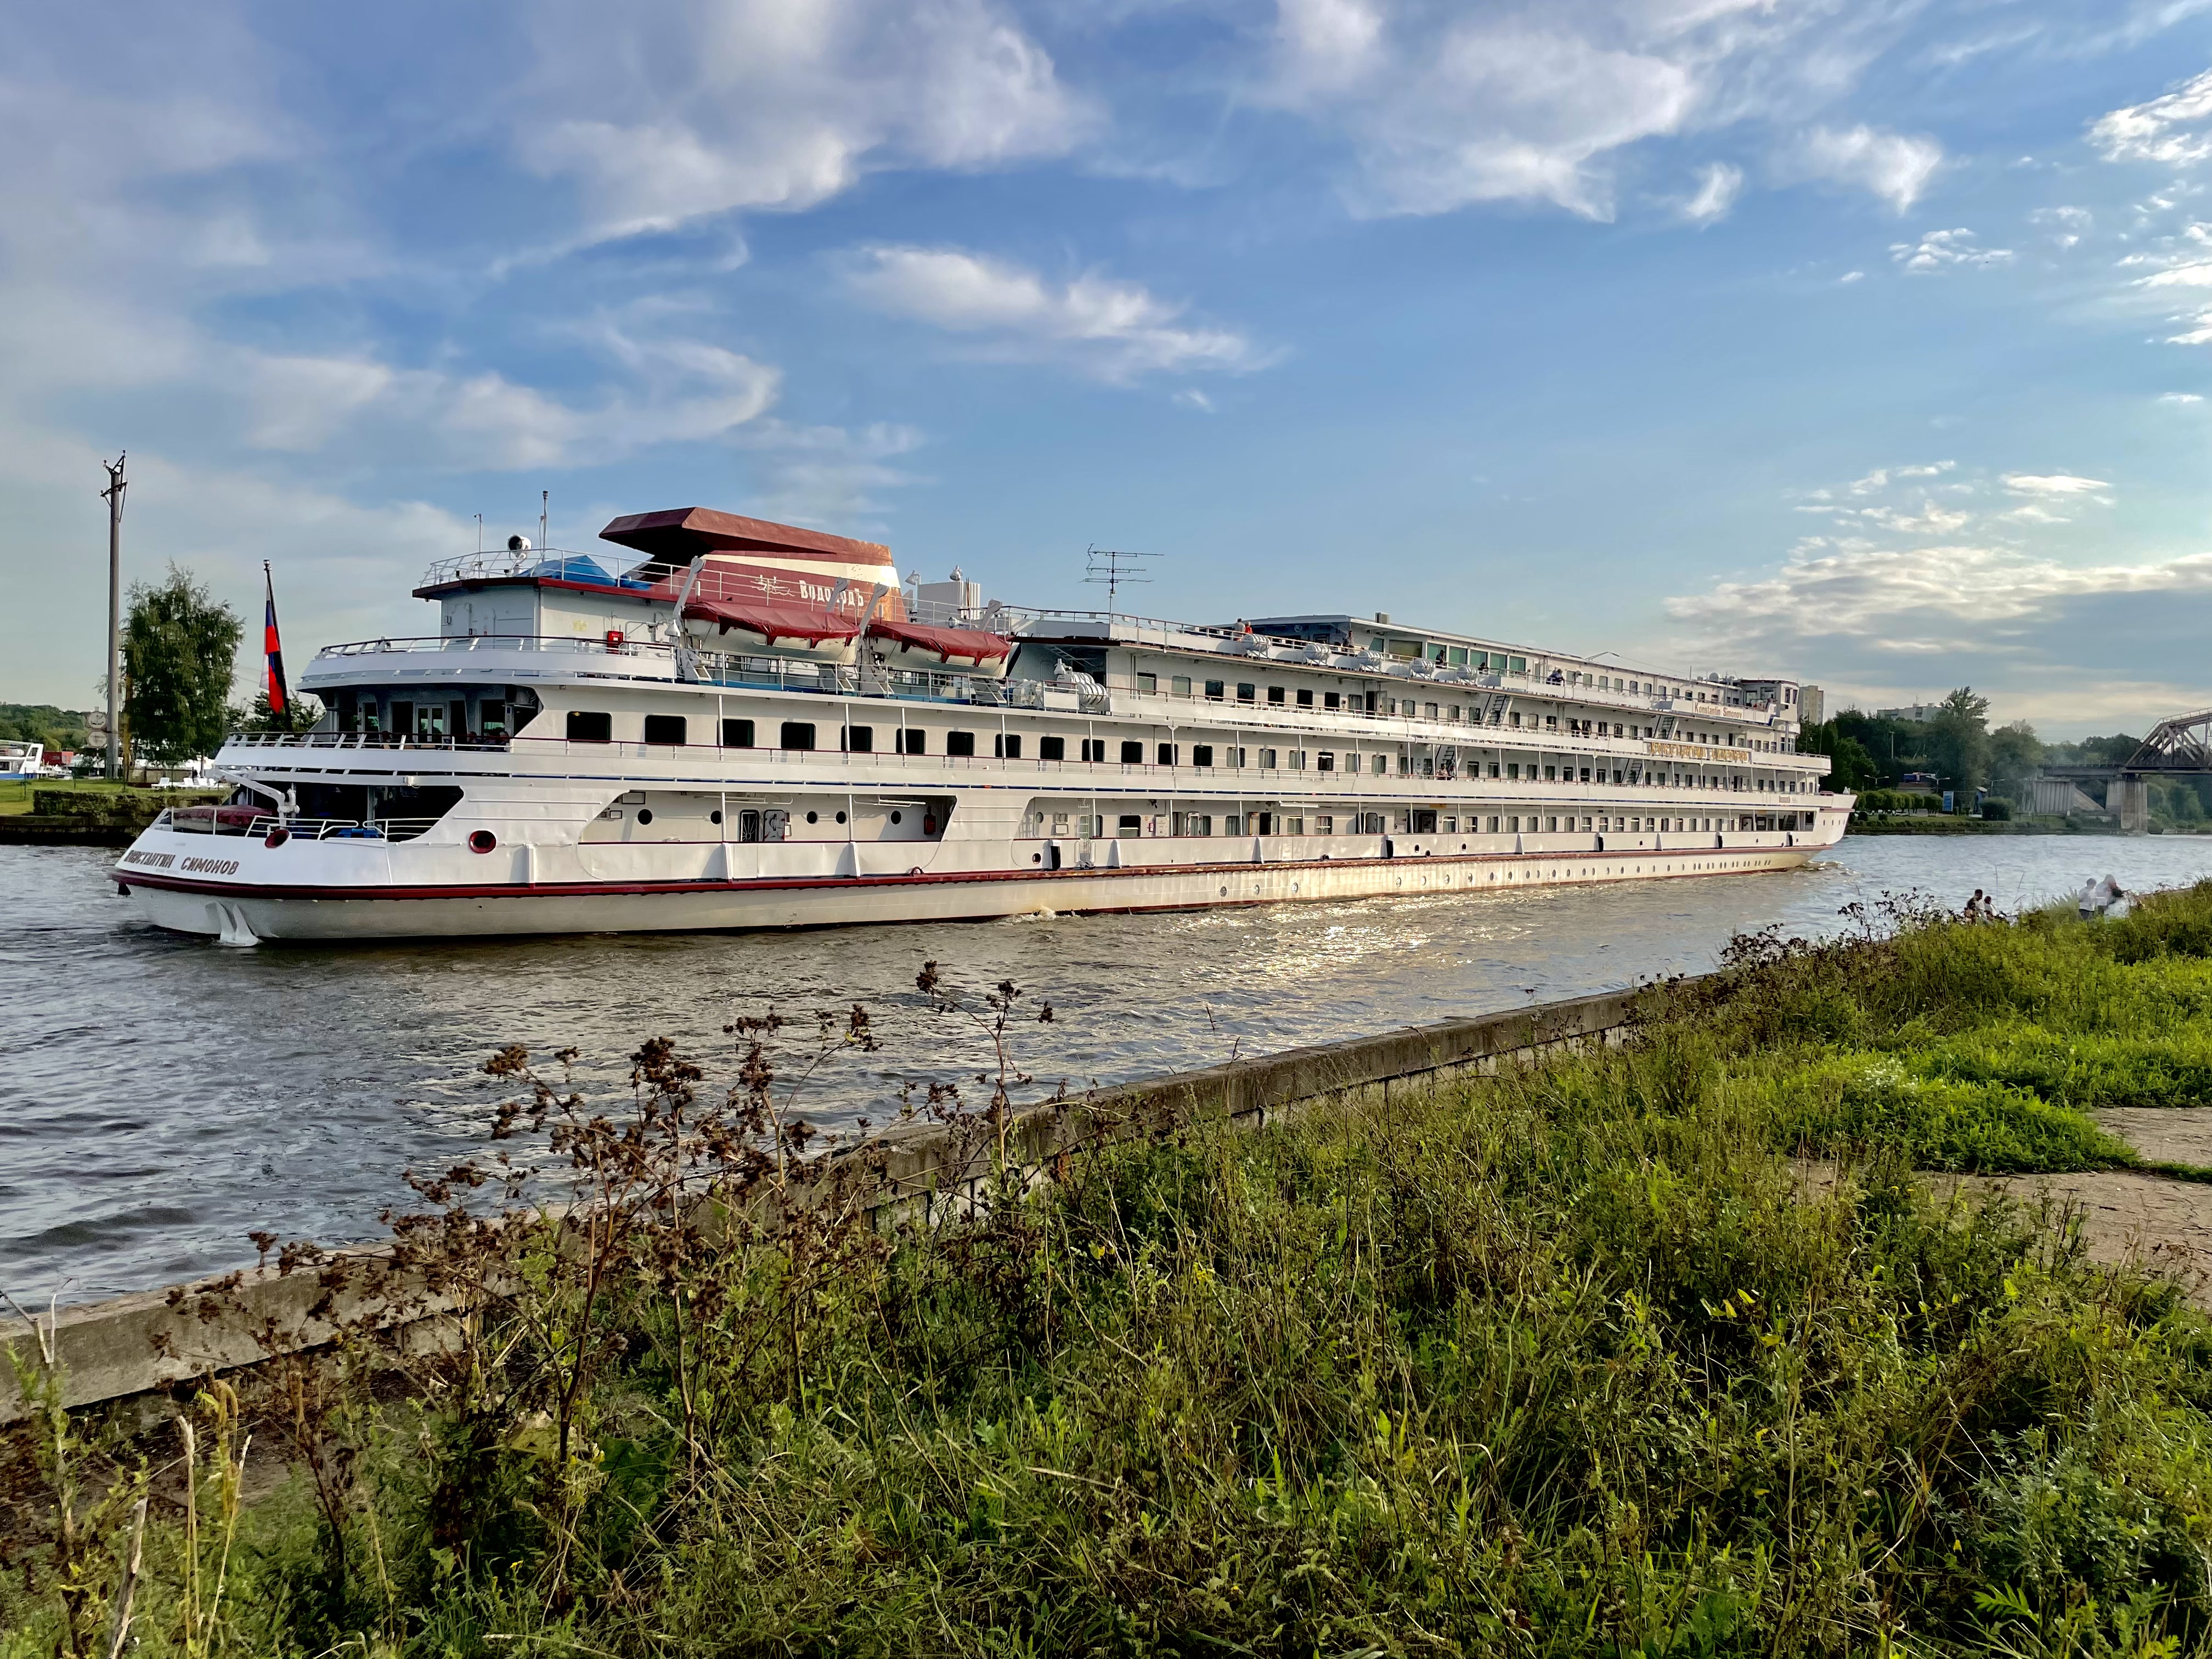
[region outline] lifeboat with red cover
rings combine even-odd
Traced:
[[[1008,638],[984,630],[947,628],[878,618],[869,623],[866,635],[887,666],[896,669],[962,673],[992,678],[1006,677],[1014,647]]]
[[[687,633],[713,648],[727,652],[756,652],[848,665],[857,659],[859,622],[818,609],[765,599],[693,598],[684,605],[684,622]]]

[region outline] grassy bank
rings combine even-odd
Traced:
[[[2093,927],[2058,916],[1977,927],[1904,913],[1829,947],[1747,939],[1723,975],[1660,994],[1627,1048],[1377,1105],[1336,1104],[1259,1133],[1205,1129],[1069,1160],[1034,1193],[1010,1182],[969,1218],[885,1237],[771,1152],[796,1140],[777,1081],[870,1042],[864,1015],[738,1030],[732,1098],[662,1044],[640,1049],[635,1100],[596,1108],[507,1054],[520,1123],[542,1121],[591,1174],[602,1220],[489,1233],[443,1204],[497,1164],[425,1182],[426,1217],[402,1236],[480,1309],[453,1348],[370,1374],[371,1332],[335,1368],[278,1370],[237,1413],[219,1389],[201,1409],[188,1541],[181,1440],[27,1445],[3,1653],[52,1653],[73,1614],[85,1650],[106,1641],[137,1494],[154,1492],[134,1599],[134,1652],[274,1654],[1828,1653],[2164,1654],[2203,1650],[2212,1629],[2212,1328],[2166,1283],[2087,1264],[2069,1217],[1935,1194],[1915,1169],[2069,1170],[2133,1162],[2086,1114],[2098,1106],[2212,1104],[2212,884]],[[274,1495],[242,1505],[223,1470],[255,1416],[296,1472]],[[668,1200],[678,1179],[750,1213],[781,1205],[794,1232],[700,1231]],[[1050,1037],[1017,992],[976,1007],[1019,1059]],[[79,1487],[76,1542],[57,1543],[49,1506],[57,1444]],[[1846,1178],[1814,1193],[1792,1174],[1793,1153],[1842,1159]],[[994,1121],[939,1094],[926,1109],[988,1140]]]

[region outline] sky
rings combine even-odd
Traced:
[[[554,545],[585,549],[617,514],[708,506],[889,542],[902,571],[964,572],[1012,603],[1095,607],[1086,546],[1157,554],[1122,609],[1184,619],[1369,611],[1662,670],[1794,675],[1868,708],[1972,685],[2051,738],[2144,726],[2212,700],[2212,0],[648,0],[323,6],[0,4],[0,699],[90,706],[105,659],[105,459],[128,450],[125,580],[186,568],[252,620],[271,562],[294,678],[319,644],[436,631],[411,588],[431,562],[536,526],[546,490]]]

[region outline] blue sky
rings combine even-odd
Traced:
[[[1870,705],[1973,684],[2052,737],[2113,729],[2212,701],[2212,0],[1847,3],[1826,0],[1550,0],[1545,4],[933,0],[302,8],[16,3],[0,11],[0,698],[89,704],[101,664],[106,576],[100,458],[130,450],[129,573],[185,563],[250,614],[270,558],[295,666],[326,641],[424,631],[430,612],[405,592],[428,562],[534,523],[548,489],[556,544],[581,547],[615,514],[699,504],[888,540],[903,569],[964,569],[1010,601],[1077,605],[1088,543],[1160,554],[1138,609],[1198,619],[1316,610],[1367,611],[1665,666],[1798,674]]]

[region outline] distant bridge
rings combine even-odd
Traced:
[[[2068,801],[2084,782],[2105,784],[2106,810],[2118,814],[2123,831],[2143,832],[2148,829],[2148,781],[2151,778],[2212,775],[2212,708],[2171,717],[2156,726],[2125,763],[2116,766],[2045,766],[2036,785],[2036,809],[2045,811],[2046,792],[2052,797],[2052,809],[2063,813]]]

